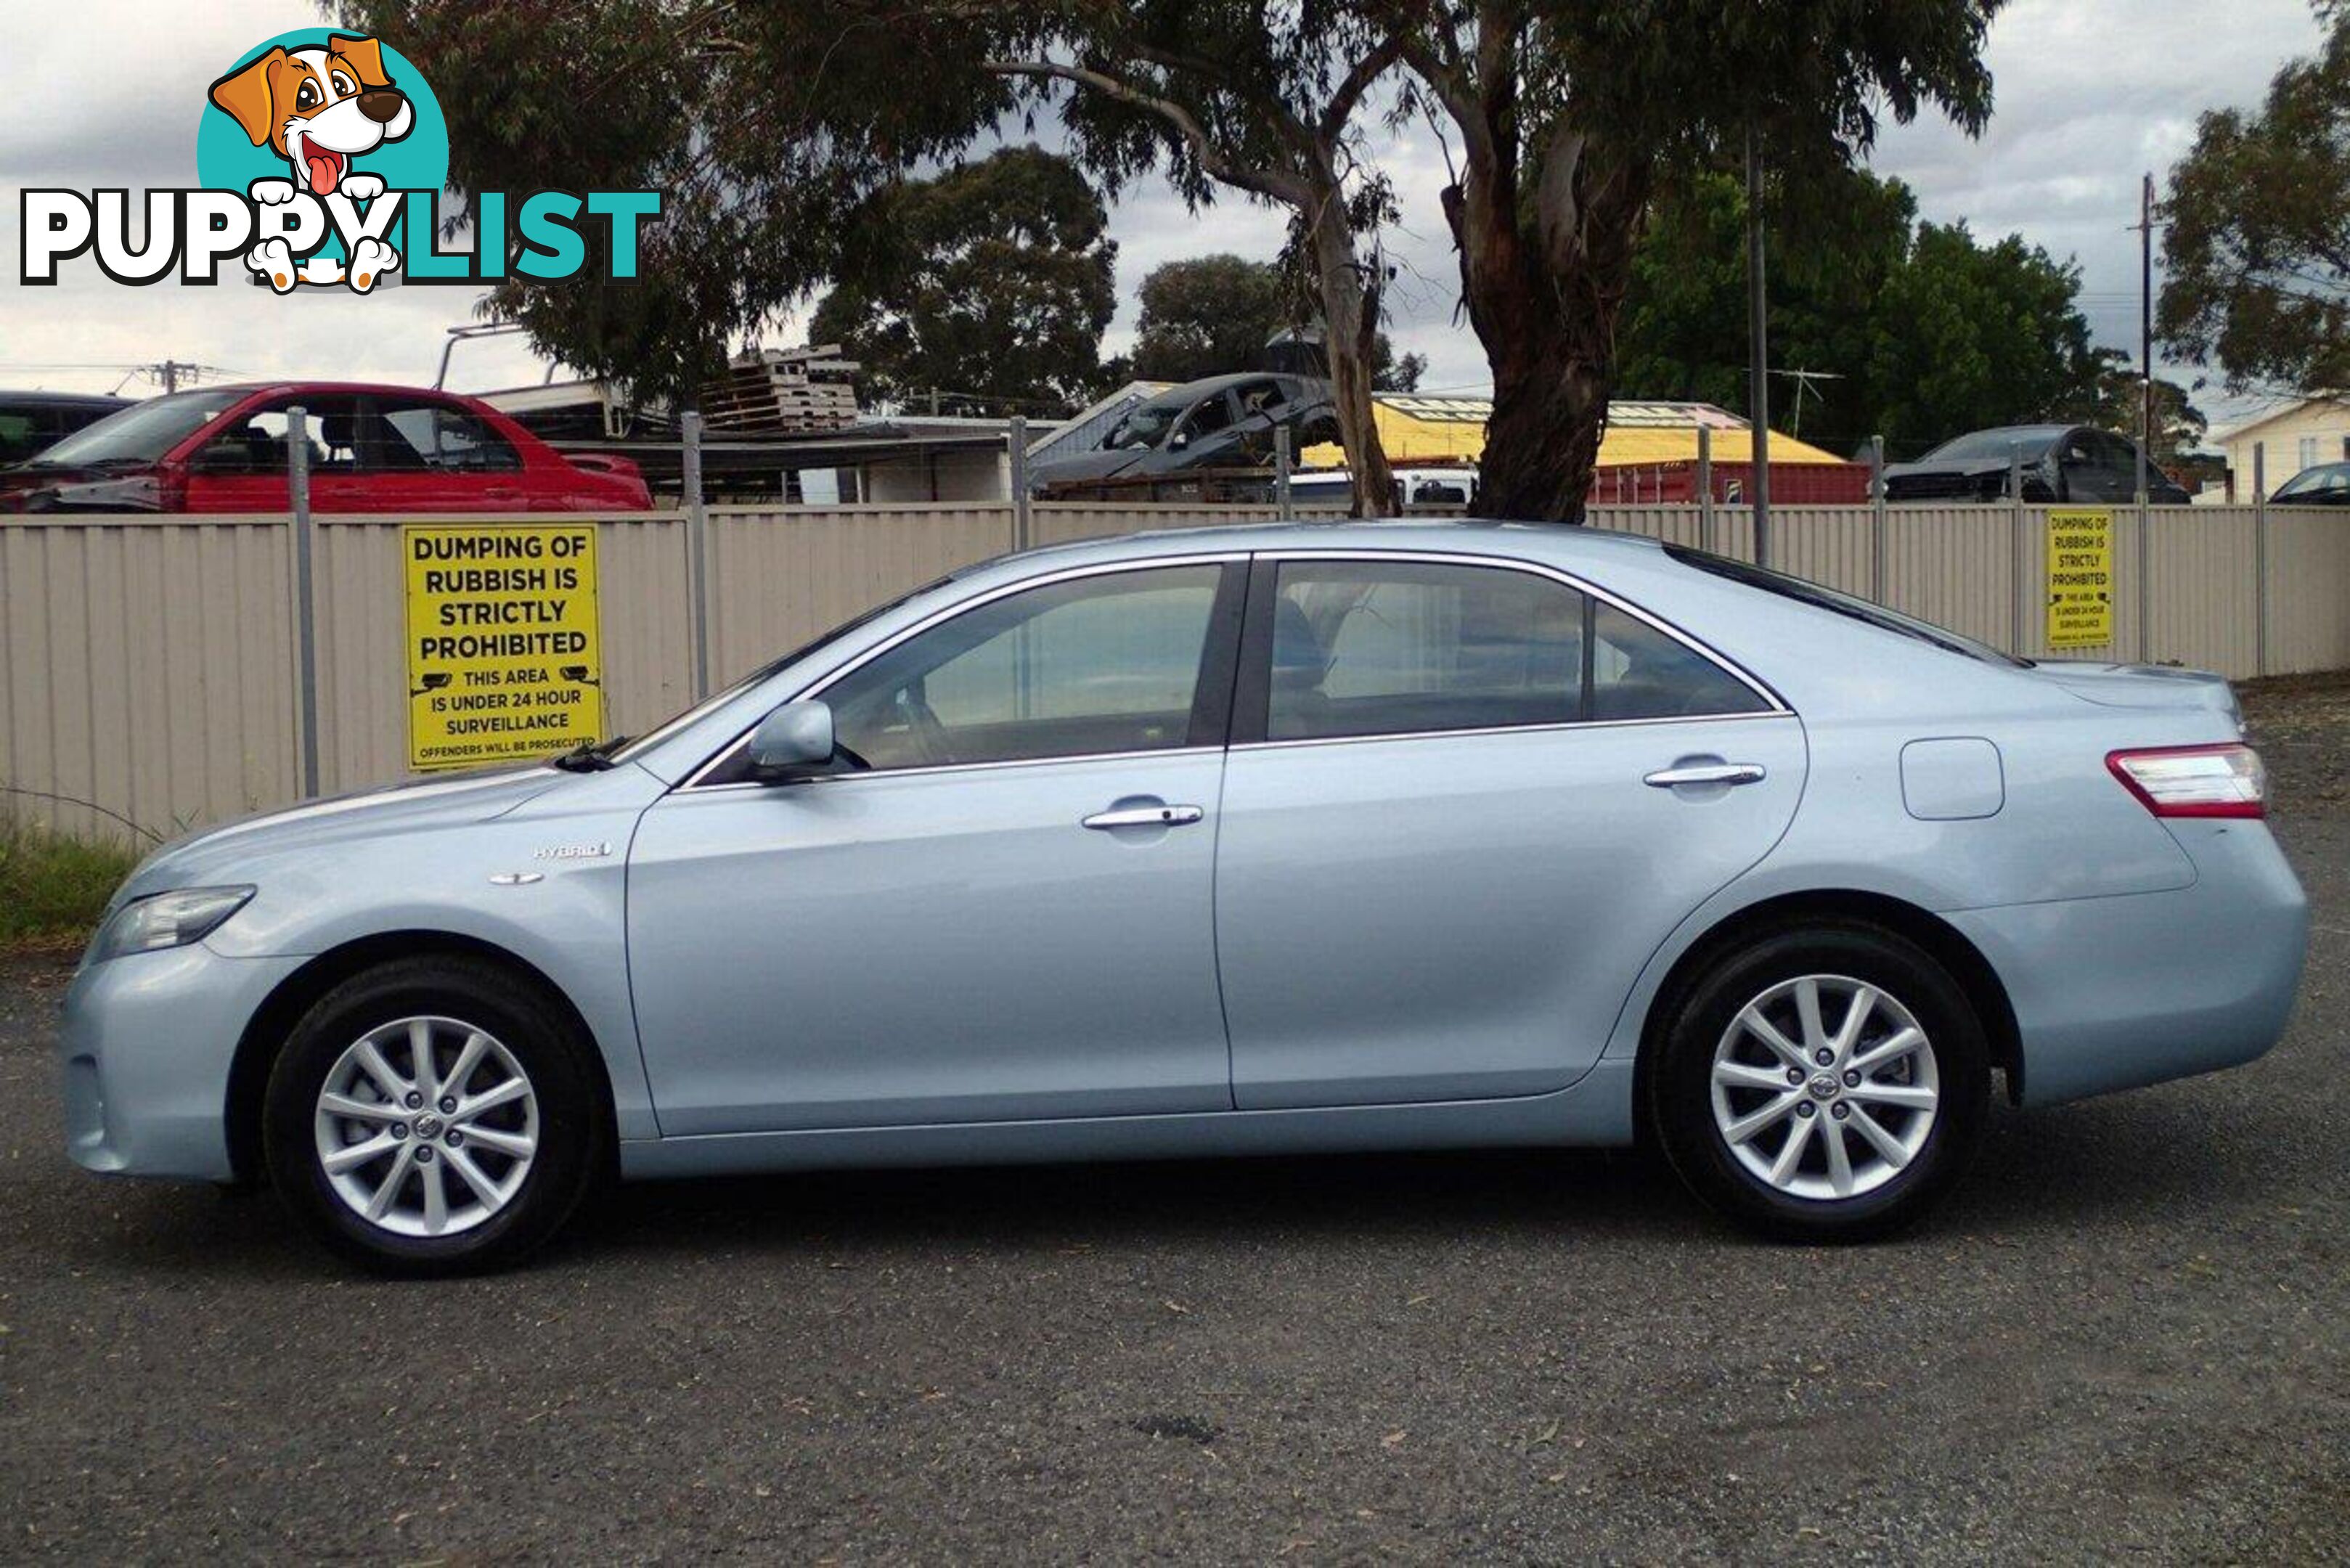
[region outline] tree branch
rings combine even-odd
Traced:
[[[981,67],[992,75],[1061,81],[1090,89],[1163,119],[1180,135],[1203,171],[1219,182],[1302,209],[1313,200],[1313,190],[1304,180],[1279,171],[1254,168],[1237,163],[1220,151],[1196,118],[1180,105],[1101,71],[1058,62],[1037,60],[988,60]]]
[[[1406,46],[1401,36],[1391,36],[1357,62],[1332,94],[1319,122],[1319,138],[1326,143],[1335,141],[1344,131],[1360,100],[1374,82],[1401,58]]]

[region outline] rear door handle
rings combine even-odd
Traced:
[[[1651,787],[1672,788],[1677,786],[1711,784],[1739,785],[1761,782],[1767,777],[1767,768],[1758,763],[1715,763],[1676,766],[1647,774],[1643,782]]]
[[[1167,827],[1197,824],[1203,819],[1204,812],[1200,806],[1188,805],[1152,805],[1110,809],[1089,815],[1081,820],[1082,827],[1096,830],[1146,826]]]

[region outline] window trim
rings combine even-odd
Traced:
[[[1240,684],[1235,695],[1228,749],[1234,752],[1528,732],[1790,717],[1794,711],[1770,686],[1700,639],[1625,598],[1568,571],[1523,558],[1432,551],[1307,548],[1259,551],[1252,560],[1248,614],[1241,648]],[[1275,740],[1268,737],[1273,607],[1280,565],[1291,561],[1436,565],[1515,571],[1548,580],[1585,595],[1592,604],[1607,604],[1678,642],[1754,693],[1766,706],[1760,711],[1624,719],[1581,719],[1470,728],[1378,732]],[[1584,652],[1586,671],[1594,649],[1586,629]]]
[[[1240,667],[1240,617],[1233,600],[1245,598],[1245,587],[1235,595],[1231,568],[1251,560],[1246,551],[1222,551],[1091,564],[1011,582],[941,608],[764,708],[749,725],[691,771],[671,793],[712,794],[740,790],[767,790],[777,786],[755,779],[708,784],[700,782],[741,753],[765,715],[785,703],[819,697],[834,685],[906,642],[951,620],[1013,595],[1083,578],[1182,566],[1218,566],[1222,571],[1211,609],[1193,711],[1196,722],[1201,696],[1211,696],[1219,680],[1228,682],[1222,705],[1224,738],[1217,742],[1193,744],[1187,733],[1185,744],[1138,752],[1083,753],[1058,756],[948,763],[816,775],[795,782],[824,784],[1127,758],[1157,758],[1223,751],[1231,736],[1232,689]]]

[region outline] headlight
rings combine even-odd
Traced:
[[[180,889],[148,896],[126,904],[107,921],[92,946],[88,961],[93,963],[129,954],[172,948],[202,940],[252,898],[255,890],[251,885]]]

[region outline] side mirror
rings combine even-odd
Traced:
[[[836,753],[834,721],[829,705],[821,701],[810,700],[786,703],[767,715],[752,733],[747,754],[753,774],[763,781],[778,782],[829,763]]]

